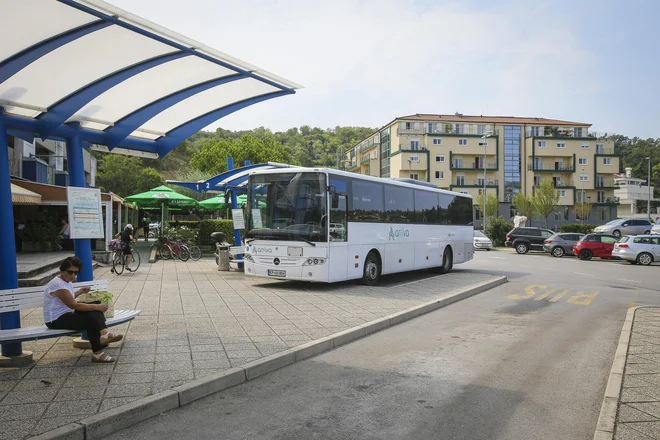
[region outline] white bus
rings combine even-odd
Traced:
[[[473,208],[471,195],[437,189],[433,184],[405,179],[378,178],[324,168],[289,168],[255,171],[249,175],[246,206],[245,275],[279,279],[329,283],[358,279],[368,286],[377,284],[381,275],[436,267],[440,273],[449,272],[455,264],[473,259]]]

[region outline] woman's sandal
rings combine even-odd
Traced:
[[[102,335],[101,339],[100,340],[101,344],[108,344],[120,341],[123,339],[123,335],[119,334],[116,335],[112,333],[107,333],[106,335]]]
[[[111,363],[115,361],[115,358],[112,357],[103,352],[99,354],[92,354],[92,362],[95,363]]]

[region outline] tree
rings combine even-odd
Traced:
[[[576,217],[580,219],[581,220],[588,220],[593,207],[593,205],[587,202],[579,202],[574,205],[574,211],[576,215]]]
[[[491,193],[486,198],[486,217],[493,217],[497,215],[499,208],[499,203],[498,199],[496,195]],[[483,194],[479,194],[476,198],[474,202],[475,208],[479,210],[483,215],[484,203],[484,198]]]
[[[122,197],[126,197],[136,193],[137,179],[142,170],[142,165],[139,158],[115,154],[105,154],[99,162],[96,183],[98,187],[107,192],[112,192]]]
[[[545,226],[547,229],[548,225],[547,218],[556,209],[559,199],[559,193],[555,188],[552,181],[548,180],[542,181],[540,186],[536,187],[535,193],[532,199],[534,208],[537,213],[544,217]]]
[[[512,203],[515,207],[517,211],[520,215],[531,219],[535,211],[533,200],[531,196],[524,195],[523,193],[518,193],[512,198]]]
[[[148,191],[153,188],[163,185],[165,182],[158,172],[153,168],[144,168],[137,177],[134,193],[140,193]]]

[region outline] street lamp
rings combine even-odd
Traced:
[[[581,199],[582,207],[580,215],[580,224],[583,225],[584,205],[585,201],[584,186],[584,181],[581,177],[580,179],[581,183]],[[585,169],[581,167],[581,174],[584,174]]]
[[[651,221],[651,212],[650,208],[651,204],[651,185],[650,187],[651,179],[651,158],[650,156],[645,158],[648,162],[648,179],[647,183],[648,187],[647,211],[647,216],[648,214],[649,221]]]
[[[493,136],[493,132],[489,132],[481,136],[482,142],[484,146],[484,157],[483,166],[484,170],[483,187],[483,230],[486,231],[486,203],[487,197],[486,188],[487,190],[486,183],[486,173],[487,169],[486,162],[487,138]]]

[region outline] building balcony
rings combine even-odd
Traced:
[[[619,185],[614,182],[614,179],[601,179],[603,180],[596,179],[595,186],[595,188],[600,189],[620,189]]]
[[[397,135],[433,135],[437,136],[441,135],[458,136],[482,136],[488,134],[495,136],[499,135],[499,130],[488,127],[484,128],[474,127],[472,123],[467,126],[457,129],[454,124],[443,124],[441,128],[435,128],[429,131],[428,127],[414,129],[409,129],[397,128]]]
[[[469,179],[453,178],[451,185],[457,187],[478,187],[483,188],[484,184],[483,179]],[[487,179],[486,183],[486,187],[496,188],[499,186],[498,179]]]
[[[424,145],[419,145],[414,147],[409,144],[399,144],[399,150],[410,151],[427,151],[427,147]]]
[[[619,205],[620,203],[620,198],[615,196],[611,196],[613,197],[608,197],[598,198],[596,202],[592,204],[594,205],[601,206],[610,206]]]
[[[543,138],[554,139],[552,138],[572,139],[606,140],[609,133],[595,132],[586,133],[587,129],[582,127],[582,133],[576,132],[573,128],[567,129],[561,129],[558,127],[546,127],[543,133],[535,134],[532,130],[525,133],[526,138],[532,138],[532,137],[541,139]]]
[[[469,171],[484,170],[483,163],[463,162],[459,162],[453,161],[455,162],[450,162],[450,170]],[[497,171],[497,164],[494,162],[487,162],[486,165],[486,171]]]
[[[553,164],[528,164],[528,171],[539,172],[567,173],[575,173],[575,168],[573,164],[559,163],[555,163]]]
[[[363,152],[374,148],[380,145],[380,142],[375,142],[372,144],[366,145],[359,147],[359,152]]]
[[[604,147],[606,146],[600,147],[600,146],[596,148],[595,153],[597,155],[613,155],[615,154],[614,149],[613,147]]]

